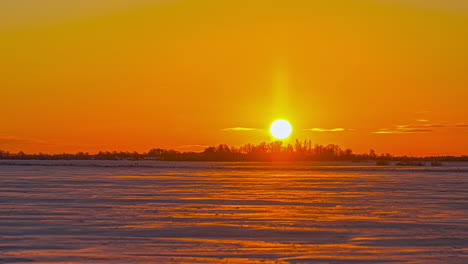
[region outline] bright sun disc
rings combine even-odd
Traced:
[[[282,139],[286,138],[290,135],[292,131],[292,127],[290,123],[288,121],[281,119],[273,122],[270,127],[270,131],[273,137],[274,137],[277,139]]]

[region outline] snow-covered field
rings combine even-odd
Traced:
[[[468,165],[464,163],[446,163],[441,167],[378,167],[367,164],[303,163],[242,163],[95,161],[9,161],[1,160],[0,165],[0,263],[445,263],[468,263]]]

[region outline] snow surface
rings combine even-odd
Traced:
[[[368,164],[314,163],[233,163],[134,161],[11,161],[1,160],[0,165],[0,263],[468,263],[468,163],[446,163],[441,167],[379,167]]]

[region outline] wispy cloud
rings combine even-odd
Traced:
[[[417,114],[425,114],[430,113],[433,111],[427,110],[423,110],[425,109],[418,111],[414,112]]]
[[[433,124],[427,123],[429,124],[413,125],[399,125],[396,127],[401,128],[441,128],[453,128],[468,127],[468,125],[466,124],[459,123],[455,124]]]
[[[0,145],[20,144],[38,144],[47,145],[51,145],[54,143],[48,142],[50,141],[35,139],[30,139],[18,137],[10,135],[1,134],[0,137]]]
[[[195,144],[191,145],[184,145],[176,146],[176,148],[205,148],[209,146],[205,145],[202,145]]]
[[[185,152],[189,151],[201,151],[205,149],[210,146],[204,145],[195,144],[192,144],[188,145],[183,145],[177,146],[173,149]]]
[[[432,130],[430,129],[413,129],[401,128],[398,128],[394,129],[380,129],[377,131],[372,132],[372,133],[381,134],[395,134],[412,133],[425,133],[432,132]]]
[[[233,127],[231,128],[225,128],[220,130],[223,131],[256,131],[261,129],[252,128],[240,127]]]
[[[311,128],[307,129],[303,129],[307,131],[320,132],[340,132],[354,130],[354,129],[337,128]]]
[[[467,124],[434,124],[426,123],[428,124],[408,125],[398,125],[393,128],[384,128],[373,132],[371,133],[382,134],[392,134],[413,133],[425,133],[432,132],[434,128],[467,128],[468,126]],[[418,121],[423,122],[427,122],[427,120],[420,121],[419,119]]]

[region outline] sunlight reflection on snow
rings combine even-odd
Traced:
[[[392,170],[380,169],[361,171],[356,169],[307,167],[296,165],[288,169],[290,165],[265,169],[266,165],[212,164],[197,163],[192,167],[177,168],[170,164],[159,168],[136,168],[77,166],[1,166],[0,240],[1,260],[6,263],[49,263],[53,262],[84,263],[327,263],[399,262],[426,263],[465,263],[467,246],[467,172],[430,170]]]

